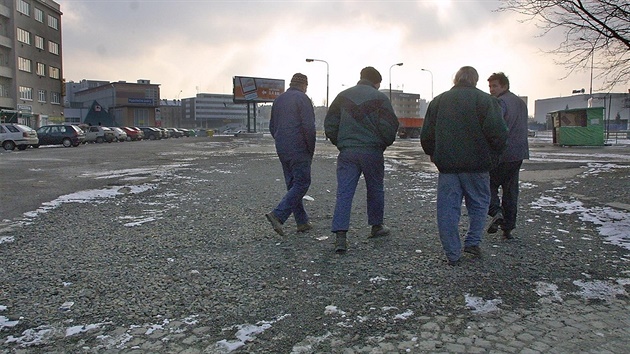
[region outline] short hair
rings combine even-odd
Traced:
[[[470,66],[464,66],[459,69],[455,75],[453,82],[455,85],[460,84],[468,84],[476,87],[479,77],[478,73],[476,69]]]
[[[373,67],[369,66],[362,69],[360,73],[360,79],[368,80],[369,81],[376,85],[376,84],[380,84],[382,81],[382,77],[380,73]]]
[[[498,81],[501,86],[507,86],[507,89],[511,88],[510,87],[509,80],[507,76],[502,72],[497,72],[499,73],[494,73],[488,78],[488,82],[493,81]]]

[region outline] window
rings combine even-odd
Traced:
[[[20,99],[27,100],[32,100],[33,96],[32,97],[33,90],[32,88],[23,86],[21,86],[19,87]]]
[[[35,47],[39,49],[44,50],[44,38],[39,36],[35,35]]]
[[[43,12],[42,10],[38,8],[34,8],[34,17],[38,22],[43,23]]]
[[[48,26],[54,29],[58,30],[58,21],[59,21],[56,17],[49,15],[48,16]]]
[[[49,77],[55,79],[59,79],[60,77],[60,69],[52,66],[49,66]]]
[[[31,39],[30,32],[20,28],[17,28],[17,40],[20,42],[30,45],[31,43]]]
[[[45,76],[46,74],[45,68],[46,68],[45,64],[41,63],[37,63],[37,65],[36,74],[40,76]]]
[[[30,4],[27,2],[23,0],[17,0],[17,11],[27,16],[30,16]]]
[[[53,54],[59,55],[59,44],[55,42],[51,41],[49,41],[49,52]]]
[[[40,89],[39,91],[38,89],[38,101],[41,102],[46,102],[46,90],[44,90]]]
[[[59,92],[51,92],[50,101],[53,104],[60,104],[61,102],[61,96]]]
[[[28,72],[32,72],[32,63],[30,59],[22,58],[23,57],[18,57],[18,69],[22,71]]]

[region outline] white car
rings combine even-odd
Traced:
[[[110,127],[110,128],[114,133],[115,138],[120,142],[125,141],[127,140],[128,134],[122,129],[118,127]]]
[[[85,142],[93,142],[100,143],[107,142],[109,143],[116,140],[115,134],[110,128],[101,126],[89,126],[85,131]]]
[[[13,123],[2,123],[0,126],[0,145],[6,150],[14,150],[16,147],[20,150],[24,150],[30,145],[39,145],[38,133],[33,129],[25,125]]]

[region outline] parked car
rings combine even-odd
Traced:
[[[37,134],[35,130],[25,125],[13,123],[4,123],[0,125],[0,145],[6,150],[14,150],[16,147],[20,150],[24,150],[30,145],[37,145],[39,141]]]
[[[74,146],[75,147],[85,142],[85,133],[79,127],[72,125],[45,125],[36,130],[40,143],[32,145],[35,149],[41,145],[54,145],[61,144],[66,147]]]
[[[110,128],[114,133],[115,137],[117,141],[122,142],[122,141],[126,141],[128,137],[127,133],[122,129],[118,127],[112,127]]]
[[[535,137],[536,135],[536,131],[534,130],[528,130],[528,137]]]
[[[170,133],[170,137],[179,138],[184,136],[184,132],[177,128],[166,128],[169,132]]]
[[[160,127],[156,127],[161,133],[162,139],[166,139],[170,138],[170,132],[165,128]]]
[[[138,127],[143,131],[144,135],[144,139],[155,140],[163,139],[162,138],[162,131],[157,129],[158,128],[150,127]]]
[[[121,129],[125,131],[127,135],[127,140],[134,141],[142,140],[144,136],[144,133],[139,128],[133,127],[121,127]]]
[[[115,141],[116,139],[114,132],[110,128],[101,126],[89,126],[85,133],[85,142],[94,142],[98,143],[109,142]]]

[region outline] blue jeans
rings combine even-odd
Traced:
[[[311,170],[312,156],[305,154],[280,154],[279,158],[282,165],[287,191],[283,198],[273,212],[279,220],[283,223],[293,214],[297,224],[304,224],[308,223],[309,219],[303,204],[303,198],[306,194],[311,184]]]
[[[451,261],[457,261],[461,256],[461,242],[459,232],[459,225],[462,201],[464,198],[469,218],[469,227],[464,242],[464,246],[478,246],[481,241],[490,201],[490,189],[489,172],[482,173],[440,173],[438,179],[437,204],[437,220],[440,239],[447,258]]]
[[[360,176],[363,174],[365,180],[367,192],[367,207],[368,221],[369,225],[380,225],[383,223],[384,205],[384,160],[382,152],[365,152],[341,151],[338,156],[337,161],[337,189],[335,209],[331,228],[332,232],[341,231],[347,231],[349,227],[353,199]]]
[[[510,162],[502,162],[497,167],[490,171],[490,177],[491,199],[489,211],[489,216],[495,216],[500,210],[504,218],[502,226],[502,230],[513,230],[516,224],[517,210],[519,191],[519,172],[522,164],[522,160]],[[499,198],[498,188],[501,187],[502,192]]]

